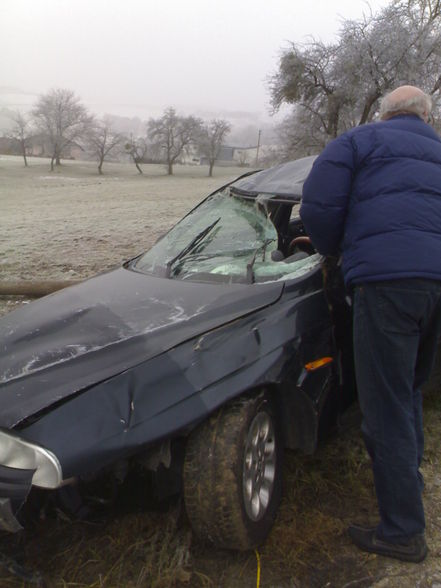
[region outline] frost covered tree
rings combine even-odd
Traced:
[[[154,149],[158,149],[166,162],[168,175],[173,175],[173,166],[191,144],[197,142],[203,122],[198,118],[191,116],[178,116],[174,108],[170,107],[166,109],[161,117],[157,119],[150,119],[147,125],[147,133]]]
[[[101,176],[103,164],[105,160],[112,152],[114,153],[121,149],[125,141],[128,139],[121,133],[116,132],[113,128],[110,120],[105,117],[90,127],[87,134],[87,144],[89,149],[97,159],[98,163],[98,171]]]
[[[37,127],[50,143],[52,153],[51,158],[51,170],[54,170],[54,161],[56,165],[60,165],[60,160],[66,147],[77,143],[84,138],[93,121],[93,117],[88,112],[86,108],[72,90],[64,89],[54,89],[40,97],[32,112],[33,117]]]
[[[148,144],[145,139],[140,137],[136,138],[131,136],[130,140],[125,145],[125,150],[129,155],[138,171],[142,176],[143,172],[141,167],[139,166],[143,161],[146,154],[148,150]]]
[[[212,178],[214,165],[219,156],[221,148],[225,138],[231,130],[231,126],[228,121],[221,119],[214,119],[203,125],[199,134],[198,145],[201,153],[208,158],[209,166],[209,171],[208,176]]]
[[[27,151],[30,146],[32,129],[30,120],[26,115],[19,111],[18,111],[10,116],[13,123],[12,128],[8,134],[10,138],[18,141],[24,161],[24,165],[28,167],[27,156]]]
[[[395,87],[404,83],[417,85],[433,96],[435,106],[440,94],[441,80],[439,65],[441,58],[441,0],[394,0],[391,4],[375,14],[370,13],[359,20],[344,20],[337,42],[329,44],[314,40],[306,45],[293,43],[282,54],[277,72],[269,79],[273,108],[277,111],[283,103],[293,105],[293,112],[288,123],[290,130],[288,134],[294,151],[306,152],[311,145],[319,149],[331,139],[351,127],[371,121],[377,111],[379,98]]]

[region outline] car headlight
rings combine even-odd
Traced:
[[[62,483],[62,471],[61,466],[56,456],[50,451],[12,434],[0,430],[0,464],[9,467],[19,469],[35,470],[32,481],[33,485],[44,488],[56,488]]]

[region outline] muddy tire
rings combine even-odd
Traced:
[[[268,397],[262,394],[257,397],[240,400],[225,406],[193,432],[188,441],[184,465],[184,496],[186,511],[195,533],[202,539],[224,548],[243,550],[250,549],[263,542],[272,527],[281,495],[282,475],[282,443],[277,430],[275,415]]]

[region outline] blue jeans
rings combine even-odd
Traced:
[[[362,415],[362,431],[367,449],[372,461],[375,486],[380,516],[380,523],[377,530],[378,536],[390,542],[401,543],[416,535],[424,532],[425,522],[422,498],[422,478],[419,471],[424,447],[421,386],[428,378],[434,362],[441,328],[441,282],[429,280],[409,278],[356,285],[354,292],[354,356],[359,399]]]

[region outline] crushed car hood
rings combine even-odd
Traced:
[[[0,322],[0,393],[5,409],[0,416],[0,426],[12,426],[50,405],[166,351],[183,342],[277,301],[282,293],[283,283],[245,285],[197,283],[153,277],[121,268],[41,299],[2,318]]]

